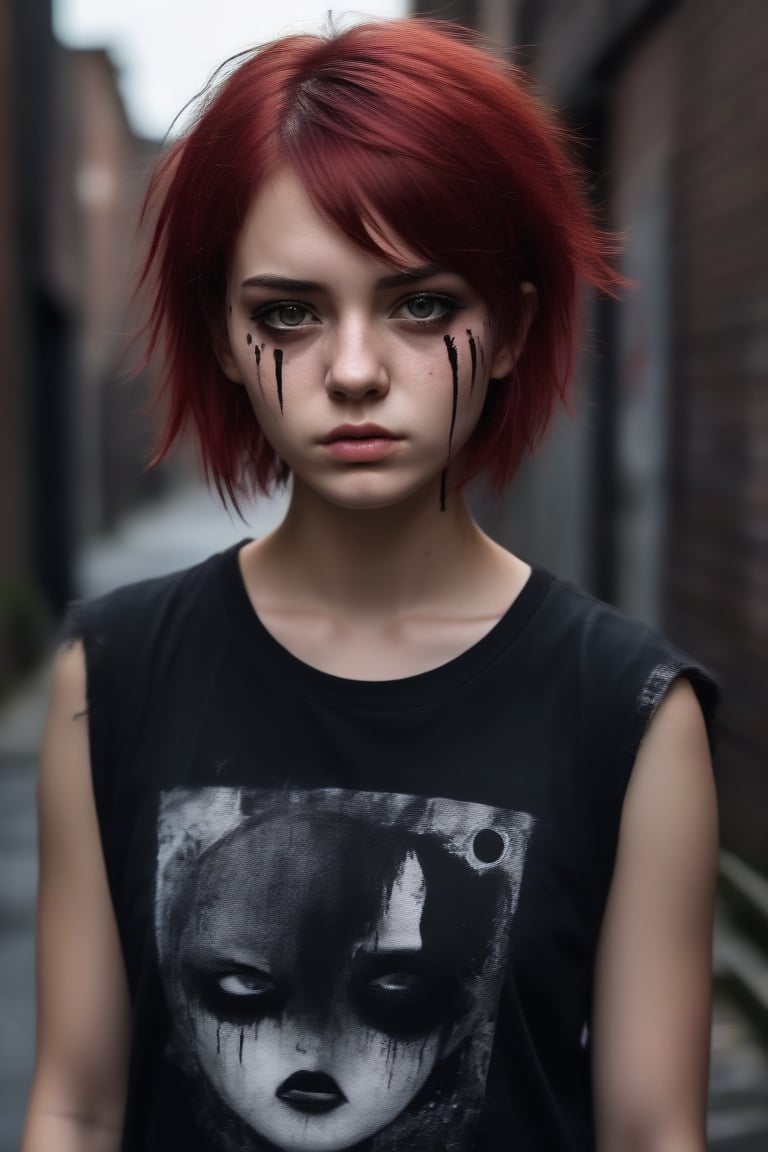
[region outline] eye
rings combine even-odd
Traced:
[[[267,1017],[276,1018],[284,1008],[291,991],[289,986],[257,966],[226,967],[222,966],[212,970],[193,970],[188,975],[190,993],[199,1003],[203,1011],[219,1020],[237,1024],[251,1024]]]
[[[255,311],[250,317],[252,321],[270,330],[284,332],[298,329],[319,323],[316,317],[309,307],[298,302],[287,301],[283,302],[271,302]]]
[[[217,981],[219,989],[228,996],[239,997],[255,997],[265,995],[273,991],[276,986],[273,980],[264,973],[252,969],[227,974],[219,977]]]
[[[446,971],[419,953],[403,953],[398,956],[381,954],[362,954],[356,961],[349,985],[350,999],[356,1014],[367,1026],[391,1036],[404,1038],[425,1035],[445,1021],[451,1019],[459,1001],[461,989],[456,974]]]
[[[396,317],[415,321],[422,324],[431,324],[446,320],[455,314],[462,307],[454,298],[444,295],[433,293],[420,293],[404,300],[397,308],[394,314]]]

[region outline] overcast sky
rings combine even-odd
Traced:
[[[54,0],[54,29],[61,42],[76,47],[108,47],[121,75],[121,85],[134,130],[149,137],[162,137],[179,111],[202,87],[217,65],[238,51],[292,31],[319,30],[330,8],[325,0],[187,0]],[[366,16],[390,18],[407,14],[408,0],[360,0],[347,6],[335,5],[332,9],[335,20],[360,19]]]

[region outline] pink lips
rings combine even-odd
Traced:
[[[371,423],[358,424],[343,424],[332,430],[322,441],[331,456],[340,460],[350,462],[370,462],[380,460],[394,450],[400,438],[395,436],[386,429]]]

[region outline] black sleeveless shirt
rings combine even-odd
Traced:
[[[322,673],[289,654],[263,627],[249,601],[238,566],[238,546],[188,571],[130,586],[72,610],[69,632],[84,641],[94,791],[106,866],[132,996],[134,1027],[123,1149],[133,1152],[336,1152],[499,1152],[584,1152],[594,1147],[590,1070],[590,1022],[594,956],[613,866],[623,799],[640,740],[674,678],[690,678],[710,725],[717,692],[707,673],[652,632],[537,568],[505,616],[479,643],[438,669],[395,681],[354,681]]]

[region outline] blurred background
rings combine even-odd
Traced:
[[[716,973],[709,1148],[745,1152],[768,1149],[768,319],[768,8],[761,0],[368,0],[361,15],[393,17],[413,11],[459,21],[488,35],[498,51],[530,71],[538,87],[577,132],[600,219],[625,236],[620,269],[637,284],[619,304],[586,300],[584,340],[570,415],[564,413],[503,502],[475,494],[477,516],[500,541],[655,626],[711,667],[724,685],[717,770],[723,845],[715,959]],[[187,564],[243,536],[270,529],[283,512],[279,498],[247,509],[247,526],[229,517],[200,485],[191,453],[146,471],[156,432],[145,405],[155,382],[151,367],[129,378],[142,346],[127,342],[139,322],[131,306],[137,216],[148,172],[176,115],[226,56],[285,32],[323,27],[327,6],[318,2],[205,0],[193,8],[175,0],[0,0],[0,1152],[12,1152],[18,1139],[33,1051],[34,770],[45,702],[47,657],[68,600]]]

